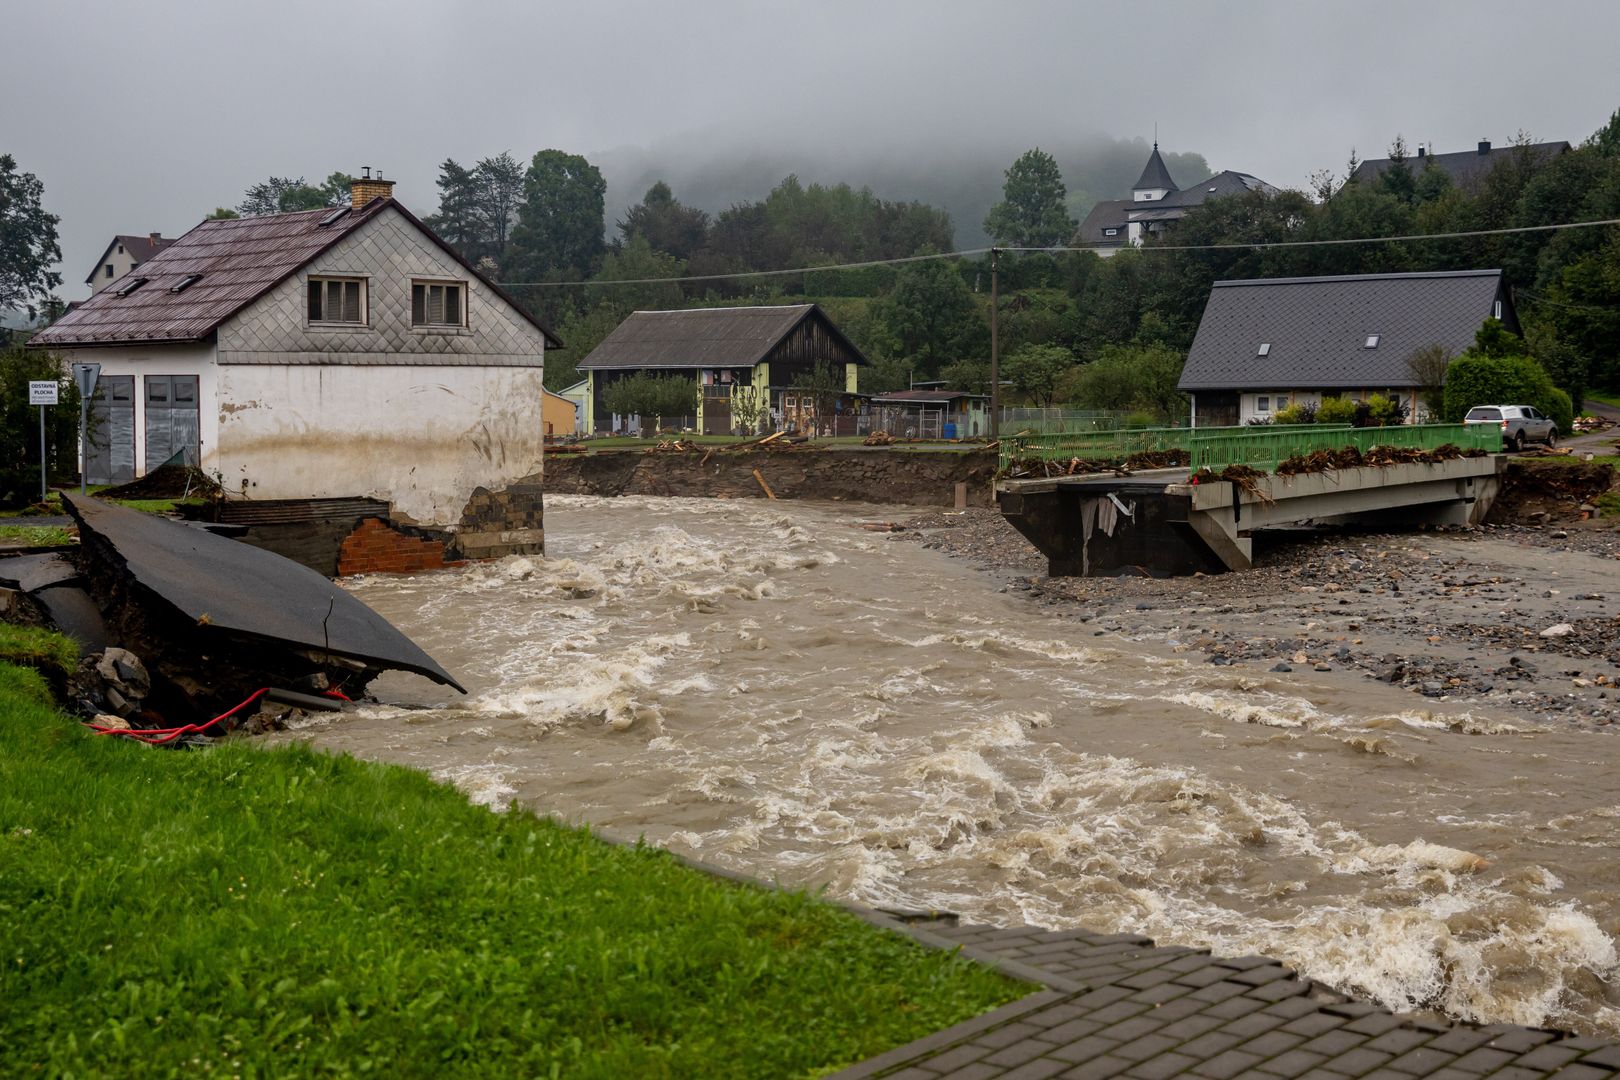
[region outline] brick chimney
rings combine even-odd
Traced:
[[[380,173],[373,179],[370,166],[363,166],[363,177],[355,178],[351,184],[351,204],[354,209],[359,209],[375,199],[390,197],[394,181],[382,179]]]
[[[1479,155],[1486,155],[1490,153],[1492,144],[1489,140],[1480,140],[1477,149]]]

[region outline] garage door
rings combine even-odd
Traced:
[[[197,375],[182,376],[146,376],[145,433],[145,471],[149,472],[159,467],[176,455],[182,455],[186,464],[196,466],[200,463],[200,438]]]
[[[93,484],[123,484],[134,479],[135,453],[135,416],[134,405],[135,379],[134,375],[116,376],[103,375],[98,379],[90,410],[91,421],[85,465],[87,482]]]

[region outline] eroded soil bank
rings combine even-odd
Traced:
[[[710,446],[688,451],[647,452],[642,450],[603,451],[590,454],[557,454],[546,457],[545,483],[548,494],[612,496],[653,495],[722,498],[768,498],[755,470],[778,498],[893,503],[911,506],[953,506],[956,483],[967,484],[968,506],[994,506],[992,483],[998,459],[994,451],[924,451],[908,449],[849,447],[845,448],[730,451]]]

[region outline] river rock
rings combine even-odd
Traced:
[[[1540,632],[1539,636],[1548,639],[1566,637],[1574,632],[1574,627],[1568,623],[1560,623],[1546,628]]]

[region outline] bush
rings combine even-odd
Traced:
[[[1470,409],[1476,406],[1505,404],[1530,405],[1552,418],[1563,435],[1570,432],[1573,419],[1573,407],[1568,395],[1554,386],[1548,373],[1530,356],[1489,356],[1470,350],[1451,362],[1448,368],[1444,393],[1444,419],[1448,422],[1460,422]]]
[[[1366,401],[1368,420],[1371,426],[1392,426],[1405,423],[1410,411],[1404,401],[1381,394],[1371,394]]]
[[[1322,424],[1332,424],[1339,425],[1355,423],[1359,402],[1343,397],[1324,397],[1317,409],[1315,422]]]
[[[1303,402],[1297,402],[1276,411],[1273,417],[1274,423],[1284,425],[1293,425],[1312,424],[1316,422],[1317,408],[1314,403]]]

